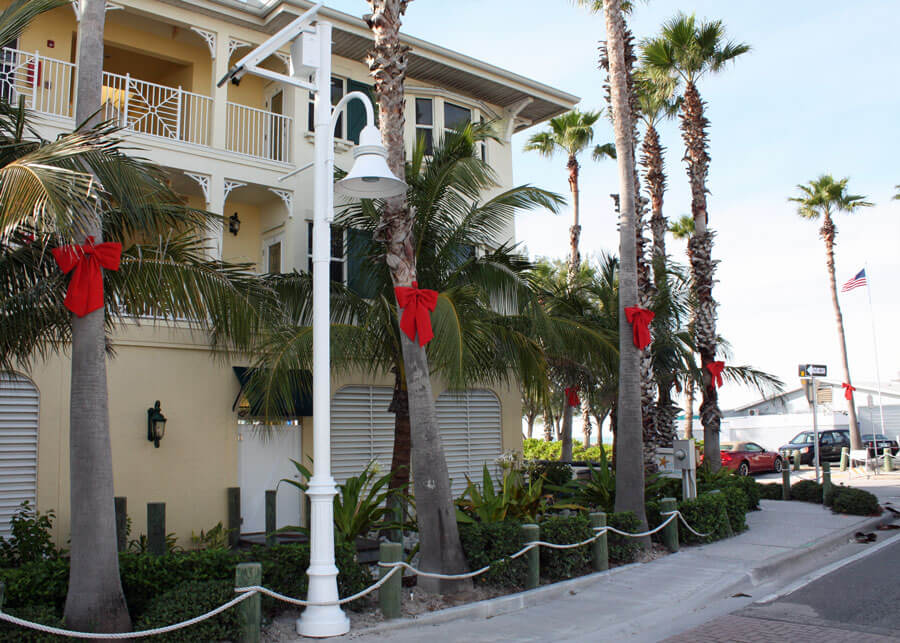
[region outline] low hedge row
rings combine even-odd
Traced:
[[[791,486],[790,493],[792,500],[823,504],[831,508],[833,512],[846,514],[867,516],[880,514],[881,510],[876,496],[866,490],[840,485],[832,485],[831,492],[827,497],[823,497],[823,485],[811,480],[801,480]],[[783,484],[761,484],[757,483],[763,498],[774,500],[782,500]]]
[[[513,560],[505,558],[521,549],[525,542],[520,521],[507,520],[502,522],[488,523],[460,524],[459,529],[463,549],[472,570],[491,565],[488,571],[475,579],[475,583],[513,588],[522,588],[527,571],[527,562],[524,556]],[[592,558],[592,551],[589,545],[577,548],[560,550],[542,547],[540,551],[540,566],[542,579],[552,582],[590,573]],[[582,512],[569,515],[552,515],[539,522],[541,540],[552,543],[567,544],[586,540],[594,534],[589,517]],[[633,562],[639,550],[639,543],[634,539],[616,534],[608,533],[609,563],[622,564]],[[639,522],[632,512],[607,514],[607,524],[623,531],[638,532]]]
[[[247,551],[211,550],[195,551],[157,556],[145,553],[121,553],[119,559],[123,589],[133,622],[143,628],[158,627],[201,614],[233,597],[235,566],[242,562],[258,562],[262,564],[263,584],[272,590],[291,596],[304,597],[308,586],[309,545],[285,544],[268,548],[259,546]],[[11,613],[24,610],[48,624],[60,620],[68,587],[69,559],[60,558],[33,562],[17,568],[0,569],[0,578],[6,585],[4,608]],[[344,544],[335,544],[339,594],[344,597],[362,590],[373,581],[366,567],[357,563],[355,548]],[[236,625],[230,609],[223,618],[210,621],[209,631],[198,626],[179,631],[173,641],[210,641],[230,638],[217,635],[222,628],[229,630]],[[0,641],[28,641],[21,628],[3,625],[0,629]],[[275,607],[274,599],[264,599],[263,604],[268,610]],[[205,593],[197,592],[198,584],[204,584]]]

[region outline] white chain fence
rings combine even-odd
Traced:
[[[462,580],[472,578],[486,572],[494,565],[505,560],[510,560],[520,557],[532,549],[543,546],[553,549],[571,549],[591,544],[609,532],[632,538],[643,538],[658,532],[678,517],[687,529],[700,538],[710,535],[697,532],[688,523],[681,513],[677,511],[661,513],[669,517],[654,529],[639,533],[625,532],[609,526],[594,528],[595,535],[581,542],[569,544],[560,544],[537,540],[526,543],[522,549],[515,553],[475,571],[462,574],[442,574],[422,571],[404,562],[378,563],[379,566],[390,570],[375,583],[360,592],[344,598],[331,601],[307,601],[287,596],[261,586],[236,587],[237,596],[224,604],[204,614],[169,626],[133,632],[113,633],[98,633],[74,631],[50,626],[22,619],[0,611],[0,620],[46,633],[83,639],[118,639],[141,638],[164,634],[194,625],[217,615],[259,593],[293,605],[304,607],[342,605],[359,599],[378,589],[401,569],[407,569],[423,577],[451,580]]]

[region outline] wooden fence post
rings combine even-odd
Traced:
[[[168,551],[166,540],[166,522],[165,503],[157,502],[159,503],[148,503],[147,508],[148,552],[156,556],[165,555]]]
[[[402,570],[394,571],[394,575],[379,588],[379,602],[383,617],[386,620],[399,618],[401,614],[401,600]],[[402,542],[382,542],[380,546],[379,562],[388,563],[401,562],[403,551]],[[380,567],[380,579],[397,568],[390,567]]]
[[[265,522],[266,546],[269,547],[277,543],[277,539],[275,534],[276,528],[276,509],[277,505],[276,490],[265,490]]]
[[[538,587],[540,580],[540,550],[539,546],[535,546],[524,555],[528,564],[528,568],[525,585],[525,589],[532,589]],[[536,541],[540,539],[540,527],[536,524],[523,524],[521,528],[524,536],[525,543]]]
[[[679,551],[678,517],[675,517],[672,521],[663,528],[663,538],[665,546],[673,553]],[[675,498],[662,498],[660,504],[661,513],[665,514],[669,512],[677,511],[677,503]],[[671,515],[665,518],[671,518]]]
[[[608,542],[608,533],[604,531],[594,542],[592,546],[593,559],[592,562],[594,571],[604,571],[609,569]],[[607,527],[607,516],[605,512],[591,512],[590,515],[591,524],[594,529]]]
[[[237,548],[240,538],[241,517],[240,496],[240,487],[229,487],[227,490],[227,514],[228,544],[231,549]]]
[[[261,615],[261,597],[258,593],[235,606],[241,616],[242,628],[238,643],[258,643],[260,639]],[[262,584],[262,568],[260,563],[240,563],[236,566],[235,575],[235,587],[243,587],[258,586]]]
[[[790,467],[785,465],[782,469],[783,482],[782,483],[782,499],[786,501],[790,501],[791,497]]]
[[[125,552],[127,548],[127,501],[126,497],[114,497],[115,509],[116,532],[117,540],[117,552]]]

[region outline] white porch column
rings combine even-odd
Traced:
[[[227,140],[227,106],[228,86],[227,82],[220,87],[216,86],[217,81],[225,76],[229,69],[229,36],[219,31],[216,42],[216,55],[212,66],[213,70],[212,93],[213,100],[211,145],[217,149],[225,149]]]
[[[209,180],[209,188],[207,208],[209,211],[226,218],[224,209],[226,196],[225,192],[224,177],[219,174],[212,174]],[[209,254],[209,258],[215,260],[222,260],[222,255],[224,228],[224,223],[220,222],[218,226],[207,233]]]

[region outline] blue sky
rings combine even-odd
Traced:
[[[655,0],[638,4],[630,23],[638,39],[656,34],[661,23],[679,10],[725,21],[730,37],[754,48],[722,73],[704,80],[699,90],[707,102],[710,127],[709,223],[718,235],[713,257],[721,259],[715,295],[719,302],[719,332],[733,344],[734,361],[778,374],[793,388],[799,362],[826,363],[835,380],[841,380],[838,344],[818,224],[800,219],[787,201],[797,186],[827,172],[850,177],[850,188],[877,204],[856,215],[838,215],[837,276],[841,284],[868,262],[883,382],[900,377],[900,334],[894,330],[900,318],[900,201],[890,201],[900,177],[896,154],[900,144],[900,82],[900,48],[895,47],[900,6],[891,0],[758,2],[682,1]],[[583,109],[603,108],[603,74],[596,69],[597,41],[605,37],[602,16],[592,16],[562,0],[453,0],[451,13],[445,0],[416,0],[409,5],[404,31],[581,96]],[[612,163],[595,164],[585,157],[582,174],[582,254],[617,250],[618,238],[609,193],[619,191]],[[872,323],[864,289],[841,295],[853,379],[875,381]],[[563,257],[567,251],[568,212],[560,215],[524,214],[517,218],[517,235],[532,255]],[[565,159],[546,160],[521,151],[527,136],[538,128],[513,138],[515,180],[567,193]],[[670,184],[664,211],[671,219],[691,211],[677,122],[661,127]],[[721,391],[724,408],[757,398],[757,393],[729,384]],[[331,0],[328,5],[358,16],[369,11],[364,0]],[[681,242],[668,240],[674,258],[686,262]],[[596,142],[612,141],[610,125],[598,127]]]

